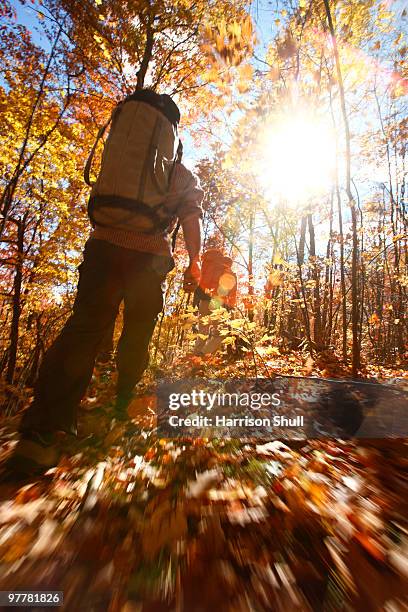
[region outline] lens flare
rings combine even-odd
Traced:
[[[329,125],[320,120],[304,115],[296,115],[276,120],[268,124],[259,139],[260,153],[256,166],[256,172],[266,196],[272,202],[278,198],[285,201],[292,206],[307,203],[311,198],[324,194],[330,187],[333,182],[335,163],[336,147],[334,134]]]

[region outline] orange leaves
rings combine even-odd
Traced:
[[[376,326],[380,324],[380,317],[375,313],[374,313],[370,316],[369,321],[369,323],[372,325]]]
[[[77,601],[84,602],[84,608],[93,610],[104,597],[112,609],[133,610],[139,603],[146,609],[174,610],[181,601],[186,610],[196,609],[197,603],[209,610],[222,609],[227,598],[231,609],[247,609],[248,600],[254,609],[271,609],[271,602],[283,602],[282,609],[315,609],[312,587],[317,583],[329,608],[332,579],[351,609],[380,609],[383,601],[382,592],[386,585],[389,598],[396,596],[395,586],[407,573],[404,517],[401,512],[405,490],[399,484],[405,460],[391,442],[384,452],[359,449],[354,442],[308,440],[294,446],[290,443],[196,439],[179,441],[148,439],[136,433],[123,437],[124,454],[109,458],[95,446],[95,438],[84,449],[84,458],[75,469],[58,470],[41,490],[35,484],[20,490],[14,503],[2,501],[0,517],[0,558],[3,567],[2,588],[15,588],[16,568],[20,576],[32,575],[33,560],[40,557],[42,573],[55,585],[66,572],[62,584],[74,608]],[[102,469],[90,478],[89,463],[104,459]],[[358,594],[360,606],[353,605],[353,598]]]
[[[12,563],[17,561],[26,554],[27,551],[32,545],[35,540],[37,533],[37,529],[31,526],[27,526],[20,529],[0,546],[0,558],[6,563]]]
[[[240,93],[244,93],[250,89],[254,72],[253,67],[249,64],[244,64],[239,67],[239,80],[237,84],[237,88]]]
[[[214,65],[210,69],[206,71],[202,74],[202,78],[206,81],[210,83],[214,83],[218,81],[220,78],[220,72],[218,66]]]
[[[363,533],[356,533],[354,537],[367,553],[377,561],[384,562],[386,558],[384,548],[374,538],[367,535]]]
[[[247,58],[252,54],[255,39],[251,17],[248,14],[239,21],[233,21],[229,23],[222,19],[215,27],[208,25],[205,27],[202,35],[203,41],[201,49],[208,57],[211,63],[220,63],[229,66],[238,66]]]
[[[132,401],[128,408],[128,415],[132,418],[134,418],[145,414],[154,411],[156,407],[156,396],[152,395],[144,395],[146,396],[141,396],[134,399]]]

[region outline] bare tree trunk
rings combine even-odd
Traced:
[[[308,342],[310,352],[313,353],[313,341],[311,335],[311,328],[309,316],[305,284],[304,283],[302,271],[302,266],[304,259],[305,242],[307,222],[307,218],[306,216],[301,219],[301,232],[299,246],[298,248],[295,238],[295,244],[300,285],[301,293],[295,286],[296,295],[296,299],[303,300],[303,305],[302,312],[306,335]]]
[[[25,218],[15,220],[17,227],[17,241],[16,264],[13,286],[12,311],[12,318],[10,332],[10,338],[8,350],[8,360],[6,374],[6,380],[9,385],[13,384],[17,358],[19,335],[19,325],[21,313],[21,301],[23,270],[24,246]]]
[[[340,279],[341,289],[342,311],[342,353],[344,362],[346,365],[348,360],[347,341],[347,293],[346,288],[345,267],[344,244],[344,238],[343,223],[341,199],[338,184],[336,187],[338,210],[339,227],[340,247]]]
[[[341,107],[345,133],[346,153],[346,191],[351,212],[352,228],[352,258],[351,281],[352,313],[352,375],[357,377],[360,366],[359,321],[358,295],[359,291],[358,284],[358,244],[357,217],[355,204],[351,189],[351,139],[345,99],[345,94],[337,43],[329,2],[329,0],[324,0],[324,4],[331,36],[334,56],[335,60],[340,98]]]
[[[305,215],[301,220],[300,238],[299,245],[298,253],[297,257],[299,266],[302,266],[304,262],[305,245],[306,233],[307,222],[307,218]]]
[[[248,294],[249,298],[248,311],[248,317],[251,322],[253,319],[253,297],[254,293],[253,278],[253,256],[254,238],[254,234],[255,212],[253,206],[252,206],[250,214],[249,223],[249,233],[248,256]]]
[[[325,344],[330,345],[331,343],[332,324],[333,304],[333,286],[332,282],[333,278],[333,267],[334,263],[333,256],[333,224],[334,202],[334,193],[332,189],[330,201],[330,217],[329,238],[327,243],[326,252],[325,277],[324,282],[323,304],[322,323],[322,330],[324,334]]]
[[[40,84],[39,89],[33,103],[25,131],[25,136],[20,151],[17,163],[11,178],[6,184],[0,198],[0,210],[2,219],[0,225],[0,235],[2,235],[4,230],[8,215],[10,211],[15,191],[17,187],[19,179],[29,163],[38,152],[46,143],[49,137],[58,124],[69,103],[69,94],[67,102],[62,111],[57,119],[55,124],[41,140],[40,144],[36,148],[29,156],[28,159],[24,159],[30,137],[35,115],[43,95],[47,78],[50,72],[52,63],[63,28],[63,24],[61,24],[56,35]]]
[[[137,74],[137,82],[136,89],[143,89],[146,75],[149,63],[152,57],[152,54],[154,42],[154,32],[149,21],[146,25],[147,34],[146,32],[146,42],[142,60],[139,70]]]
[[[316,345],[322,345],[322,331],[321,310],[320,287],[320,280],[319,271],[316,258],[315,233],[313,223],[312,214],[308,214],[308,222],[310,242],[310,257],[312,268],[312,277],[314,282],[313,295],[313,308],[314,322],[313,339]]]

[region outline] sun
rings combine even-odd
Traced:
[[[268,123],[259,138],[259,156],[256,162],[256,173],[267,198],[271,203],[281,200],[292,206],[306,204],[311,198],[327,193],[334,181],[336,146],[334,134],[328,123],[305,114],[296,114],[292,116],[286,116]]]

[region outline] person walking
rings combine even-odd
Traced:
[[[181,225],[190,262],[184,273],[184,291],[193,292],[198,284],[200,276],[201,226],[203,192],[196,176],[181,163],[182,147],[178,137],[179,109],[169,96],[148,90],[138,90],[117,106],[112,116],[109,135],[105,145],[99,175],[92,187],[88,208],[93,230],[85,246],[83,261],[79,267],[79,281],[73,311],[60,334],[46,354],[39,372],[33,401],[24,414],[20,426],[21,438],[11,459],[20,471],[40,471],[58,463],[57,432],[77,434],[77,411],[91,378],[99,348],[114,324],[120,303],[124,301],[124,329],[117,350],[118,381],[115,411],[118,417],[124,417],[134,388],[148,365],[148,349],[158,315],[163,307],[162,283],[174,265],[171,248],[171,234],[178,221]],[[89,173],[96,142],[85,170],[89,182]],[[97,142],[107,127],[103,127],[98,136]]]
[[[194,351],[195,355],[202,355],[214,353],[222,347],[222,337],[220,333],[220,325],[215,320],[211,321],[211,314],[222,308],[231,311],[236,304],[237,288],[237,276],[232,270],[233,261],[219,249],[212,248],[205,251],[202,257],[202,266],[200,282],[194,293],[193,305],[198,307],[198,337],[195,344]]]

